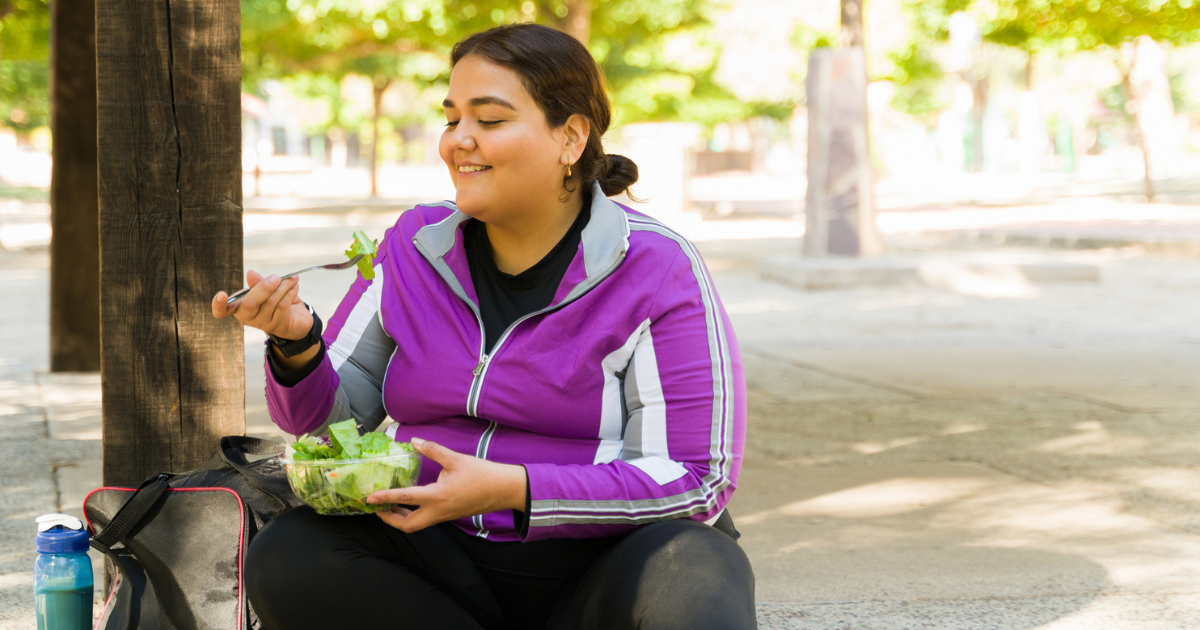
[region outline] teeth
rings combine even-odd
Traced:
[[[491,167],[483,166],[470,165],[468,166],[459,166],[458,169],[459,173],[475,172],[484,170]]]

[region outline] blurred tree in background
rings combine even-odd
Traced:
[[[918,117],[927,109],[919,95],[941,77],[928,51],[931,44],[948,41],[951,36],[950,24],[956,14],[966,15],[975,21],[981,41],[1018,49],[1027,54],[1026,88],[1032,85],[1034,56],[1043,52],[1059,55],[1098,50],[1109,50],[1121,73],[1125,99],[1140,129],[1146,129],[1144,94],[1129,81],[1137,62],[1137,39],[1144,38],[1160,44],[1181,45],[1200,40],[1200,5],[1194,0],[908,0],[906,7],[911,23],[911,43],[893,56],[896,69],[892,77],[899,87],[893,105]],[[1143,133],[1134,134],[1146,162],[1146,196],[1154,198],[1150,169],[1153,158]],[[976,109],[982,106],[977,97]]]
[[[22,138],[27,138],[30,131],[49,123],[48,80],[49,10],[47,0],[0,0],[0,126],[11,128]]]
[[[793,104],[748,103],[738,99],[714,80],[720,49],[711,38],[712,22],[721,6],[714,0],[463,0],[243,0],[243,32],[244,87],[256,93],[264,80],[285,77],[307,97],[323,102],[331,113],[323,127],[361,131],[378,146],[384,92],[398,83],[419,86],[444,85],[449,77],[449,52],[454,43],[475,32],[506,23],[537,22],[561,29],[584,42],[605,72],[616,106],[616,125],[647,120],[682,120],[710,124],[762,114],[783,118],[790,114]],[[363,118],[339,91],[346,76],[364,76],[373,86],[373,111]],[[440,117],[440,98],[429,98],[403,114],[430,122]],[[378,148],[371,148],[371,162],[377,163]]]

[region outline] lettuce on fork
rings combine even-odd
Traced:
[[[374,276],[373,269],[373,261],[377,254],[377,250],[378,242],[372,240],[362,231],[356,231],[353,235],[355,240],[350,249],[346,250],[345,254],[349,260],[360,254],[364,257],[357,262],[357,267],[363,278],[367,280],[373,280]]]
[[[407,487],[415,484],[420,466],[420,457],[411,443],[395,441],[383,433],[375,432],[359,435],[356,420],[351,419],[330,425],[328,432],[328,442],[312,436],[301,437],[289,447],[287,455],[294,462],[287,466],[288,479],[297,495],[320,514],[367,514],[390,509],[392,504],[367,504],[364,499],[377,490]]]

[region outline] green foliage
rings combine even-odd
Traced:
[[[1171,96],[1174,108],[1177,113],[1192,113],[1200,110],[1200,105],[1189,91],[1185,81],[1185,75],[1181,73],[1173,73],[1168,77]]]
[[[1105,47],[1117,47],[1144,34],[1160,42],[1178,45],[1200,40],[1200,0],[986,0],[907,0],[905,7],[911,26],[911,40],[906,48],[890,55],[894,68],[889,78],[898,85],[893,106],[920,119],[933,113],[943,105],[932,88],[940,72],[928,53],[929,46],[949,40],[949,17],[957,12],[965,12],[976,18],[983,41],[1035,53],[1044,51],[1065,54]],[[1105,92],[1106,103],[1115,97],[1115,91]]]
[[[0,124],[16,131],[20,134],[27,134],[36,128],[47,125],[49,121],[48,62],[44,60],[6,60],[0,60]]]
[[[713,78],[720,52],[718,44],[708,37],[716,4],[708,0],[593,0],[592,26],[589,48],[604,72],[613,94],[617,124],[648,120],[687,120],[707,123],[743,115],[749,108],[715,83]],[[543,3],[547,7],[565,4],[557,1]]]
[[[944,73],[941,68],[928,52],[928,48],[911,42],[904,49],[890,53],[888,57],[892,67],[891,73],[884,77],[896,86],[891,102],[893,108],[912,117],[928,127],[934,127],[937,115],[946,107],[947,103],[942,91]]]
[[[50,22],[48,0],[0,0],[0,58],[11,60],[44,60],[48,58],[49,26]]]
[[[836,45],[838,37],[836,33],[827,32],[814,29],[802,23],[797,23],[791,35],[791,42],[794,48],[801,52],[809,52],[821,47],[832,47]]]
[[[34,129],[48,124],[49,113],[48,62],[49,8],[46,0],[0,0],[0,126],[11,128],[20,134],[27,134]]]
[[[1133,117],[1129,113],[1129,96],[1128,92],[1122,84],[1117,84],[1106,88],[1098,92],[1097,97],[1107,110],[1113,113],[1120,122],[1124,125],[1132,125],[1134,121]]]
[[[444,84],[449,80],[449,58],[452,45],[472,33],[501,24],[532,20],[561,28],[571,6],[564,0],[493,0],[377,0],[243,0],[243,40],[244,88],[254,93],[264,80],[289,76],[288,85],[330,106],[329,125],[355,129],[361,122],[338,92],[343,77],[360,74],[377,84],[398,82],[424,86]],[[647,120],[687,120],[711,123],[778,109],[769,104],[743,104],[713,79],[720,47],[708,37],[718,0],[592,0],[590,49],[605,74],[613,96],[617,124]],[[440,114],[440,108],[430,105],[430,113]]]
[[[942,41],[947,38],[949,16],[962,10],[977,18],[983,40],[1036,53],[1045,50],[1066,54],[1106,46],[1115,47],[1145,34],[1160,42],[1178,45],[1200,40],[1200,4],[1195,0],[994,0],[975,2],[968,0],[935,0],[931,2],[911,1],[907,6],[917,37],[929,41]]]

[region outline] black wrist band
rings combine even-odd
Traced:
[[[284,357],[290,358],[306,351],[320,343],[323,330],[323,323],[312,307],[306,304],[313,319],[313,324],[306,336],[298,340],[291,340],[283,339],[274,335],[269,335],[270,341]]]

